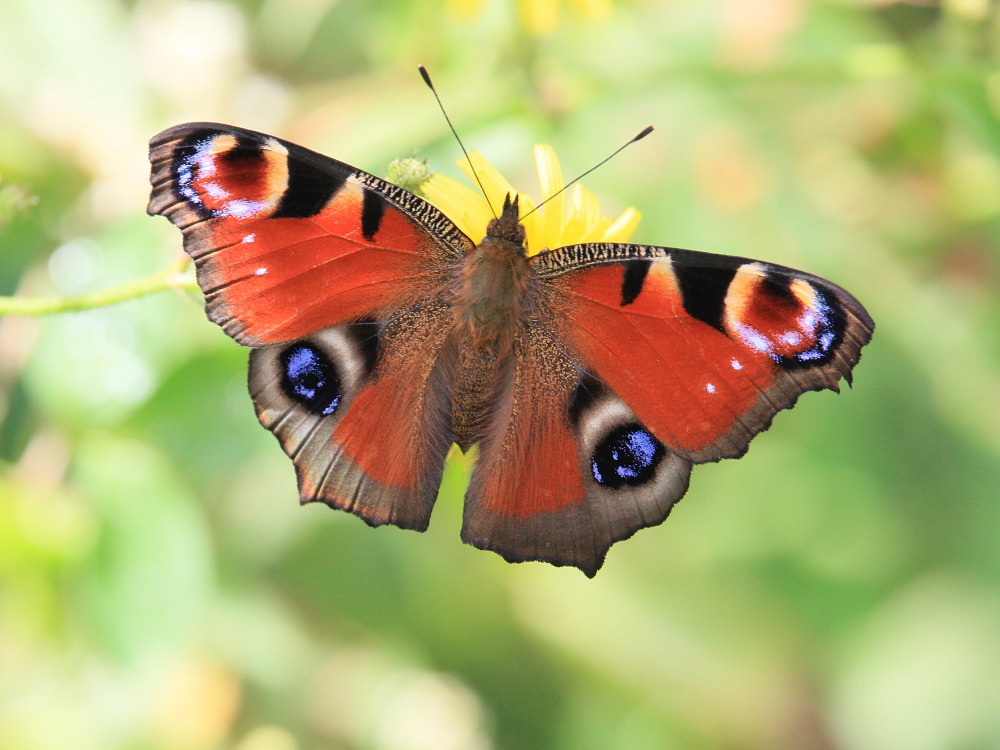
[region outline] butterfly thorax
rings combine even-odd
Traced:
[[[518,332],[522,327],[530,296],[530,270],[524,246],[525,231],[518,221],[517,200],[506,203],[500,217],[490,222],[486,236],[463,260],[453,288],[453,342],[456,347],[456,369],[454,379],[453,405],[455,440],[465,451],[480,439],[484,417],[488,412],[498,385],[503,379]]]
[[[530,272],[524,244],[525,232],[518,220],[518,206],[516,198],[512,203],[508,200],[500,217],[490,222],[486,237],[464,258],[454,291],[454,322],[457,330],[468,336],[466,344],[476,349],[487,348],[500,352],[508,350],[522,318],[529,287]]]

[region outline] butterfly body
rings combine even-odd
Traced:
[[[462,261],[456,292],[452,301],[456,327],[468,337],[468,345],[474,348],[486,348],[509,353],[513,333],[521,328],[530,300],[529,292],[531,273],[524,247],[524,231],[517,219],[518,207],[516,202],[506,204],[502,216],[489,224],[486,236]]]
[[[368,173],[271,136],[222,125],[197,122],[166,130],[151,141],[153,191],[148,211],[166,216],[184,232],[186,249],[195,259],[209,317],[240,343],[251,347],[249,385],[258,416],[294,461],[302,502],[318,501],[356,514],[370,524],[426,529],[449,446],[480,449],[465,501],[462,539],[513,561],[541,560],[595,574],[612,543],[663,520],[686,490],[692,464],[742,455],[754,436],[805,390],[834,389],[850,374],[874,326],[863,307],[841,288],[813,275],[761,261],[646,245],[587,243],[527,254],[516,197],[474,242],[427,202]]]

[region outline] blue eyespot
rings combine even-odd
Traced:
[[[796,354],[793,358],[802,363],[822,360],[829,356],[835,344],[837,336],[837,324],[834,313],[821,293],[817,289],[816,294],[816,304],[814,310],[816,316],[815,325],[815,342],[812,347]]]
[[[612,431],[596,446],[591,462],[593,475],[598,484],[613,489],[618,489],[624,485],[633,486],[640,486],[647,483],[653,479],[657,468],[665,453],[664,446],[653,435],[640,425],[634,423],[618,427]]]
[[[314,414],[327,417],[335,411],[342,397],[340,381],[330,360],[316,347],[307,343],[299,343],[288,347],[280,355],[282,367],[282,389],[288,398],[301,404]]]

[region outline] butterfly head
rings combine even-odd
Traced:
[[[487,227],[486,238],[504,240],[523,248],[526,237],[524,228],[519,221],[519,204],[517,194],[511,199],[509,192],[505,199],[504,206],[500,217],[492,219]]]

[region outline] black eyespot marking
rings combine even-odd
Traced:
[[[727,292],[738,268],[738,264],[731,268],[689,267],[677,264],[674,269],[682,295],[684,309],[694,318],[724,332],[722,320]]]
[[[348,173],[338,174],[323,170],[304,160],[296,157],[294,149],[290,144],[284,143],[289,148],[288,161],[288,187],[272,217],[277,218],[308,218],[318,214],[334,195],[342,188],[348,177]]]
[[[385,202],[381,196],[373,191],[367,188],[363,190],[363,197],[361,217],[362,234],[365,239],[369,241],[373,240],[380,227],[385,211]]]
[[[288,398],[302,405],[312,413],[322,417],[334,413],[342,397],[340,381],[331,362],[324,353],[310,343],[298,343],[290,346],[281,353],[282,377],[281,388]]]
[[[262,156],[262,150],[260,144],[249,141],[244,137],[237,137],[235,146],[221,154],[220,159],[228,165],[237,165],[241,162],[255,162],[260,160]]]
[[[647,275],[653,261],[640,259],[625,262],[621,293],[621,306],[626,306],[634,302],[641,292]]]
[[[791,283],[793,279],[787,275],[781,274],[772,269],[765,269],[761,282],[761,287],[760,291],[774,297],[785,299],[790,301],[794,300],[794,296],[791,290]]]
[[[617,490],[623,486],[640,486],[649,482],[654,478],[656,470],[665,454],[665,447],[649,432],[636,422],[614,428],[596,447],[591,461],[594,478],[601,486]]]

